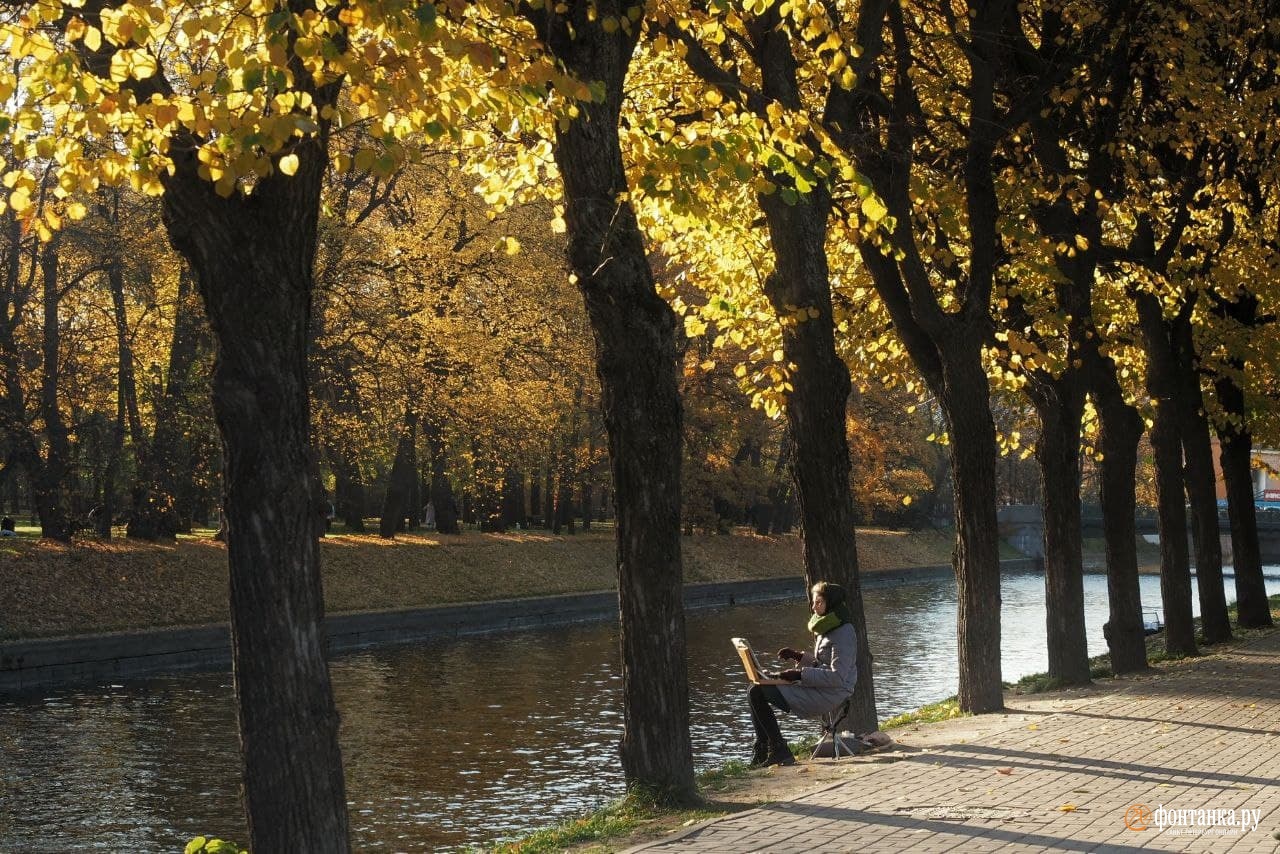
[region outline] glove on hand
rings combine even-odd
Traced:
[[[778,651],[777,657],[783,659],[789,659],[798,662],[802,660],[803,656],[802,652],[793,648],[786,647]]]
[[[789,682],[797,682],[801,680],[801,671],[798,669],[789,669],[781,672],[779,675],[780,678]]]

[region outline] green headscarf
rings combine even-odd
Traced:
[[[814,613],[808,623],[808,630],[817,635],[823,635],[845,623],[852,623],[852,615],[848,605],[846,592],[839,584],[826,582],[820,582],[814,585],[813,594],[823,596],[827,606],[827,614],[820,616]]]

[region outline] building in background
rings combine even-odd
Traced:
[[[1260,509],[1280,510],[1280,450],[1256,448],[1253,451],[1253,464],[1252,473],[1256,506]],[[1217,480],[1216,487],[1218,502],[1220,506],[1226,507],[1226,491],[1219,464],[1219,447],[1215,438],[1213,456]]]

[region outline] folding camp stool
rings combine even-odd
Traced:
[[[819,717],[821,728],[821,735],[811,755],[811,759],[816,757],[823,743],[829,736],[832,741],[833,758],[839,759],[841,755],[842,740],[839,735],[842,725],[852,712],[853,695],[850,695],[842,704],[835,709]],[[845,753],[853,754],[846,746]]]

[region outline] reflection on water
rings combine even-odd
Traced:
[[[365,851],[425,851],[516,836],[598,806],[621,792],[616,750],[622,727],[615,628],[598,624],[503,636],[481,636],[346,656],[332,664],[356,850]],[[200,832],[247,840],[238,798],[237,742],[229,676],[207,674],[158,678],[86,690],[54,692],[42,699],[0,704],[0,852],[176,850]],[[743,634],[761,651],[804,644],[806,611],[800,599],[688,615],[692,739],[699,769],[748,755],[750,726],[744,698],[746,684],[728,638]],[[885,717],[955,693],[955,585],[948,576],[925,583],[866,590],[880,713]],[[1006,681],[1046,669],[1042,576],[1010,575],[1003,580],[1003,674]],[[1107,610],[1105,576],[1085,579],[1090,654],[1105,651],[1101,630]],[[783,718],[784,732],[792,737],[813,733],[813,723]],[[1141,579],[1146,605],[1159,605],[1158,577]],[[1280,592],[1280,575],[1268,579],[1269,593]]]

